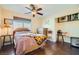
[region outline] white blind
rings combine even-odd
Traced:
[[[31,21],[25,20],[13,20],[13,27],[14,29],[19,28],[27,28],[31,29],[32,25],[31,27]]]

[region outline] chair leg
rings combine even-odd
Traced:
[[[63,45],[64,45],[64,38],[62,34]]]
[[[59,40],[59,35],[57,35],[57,41],[56,41],[58,44]]]
[[[12,41],[11,38],[12,40],[11,36],[9,36],[10,40],[10,44],[12,45]]]

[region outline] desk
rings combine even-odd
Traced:
[[[5,43],[9,43],[10,41],[10,44],[12,44],[12,40],[11,36],[13,35],[1,35],[0,37],[3,37],[3,46],[1,47],[4,47]],[[7,41],[6,42],[6,37],[9,37],[9,41]]]

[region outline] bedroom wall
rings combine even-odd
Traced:
[[[37,32],[37,28],[38,28],[42,27],[43,21],[42,19],[38,19],[37,17],[37,19],[33,18],[32,21],[32,26],[33,24],[32,29],[35,34]]]
[[[63,16],[70,14],[72,14],[78,12],[79,12],[79,8],[77,6],[76,8],[72,8],[64,10],[65,11],[59,11],[61,12],[54,14],[56,15],[51,15],[50,17],[46,17],[48,18],[44,20],[43,25],[46,26],[44,25],[48,26],[45,24],[49,24],[48,27],[52,29],[53,32],[51,41],[57,42],[56,41],[56,31],[59,29],[63,30],[62,31],[71,33],[71,36],[78,36],[79,38],[79,21],[68,22],[60,23],[61,24],[56,23],[56,22],[55,18]],[[69,38],[67,38],[66,37],[65,42],[70,42]],[[49,21],[52,23],[48,23],[48,19]]]
[[[33,32],[36,32],[36,28],[41,26],[42,24],[42,19],[41,21],[38,17],[38,19],[24,15],[25,14],[18,13],[14,11],[9,10],[4,8],[2,8],[1,13],[2,11],[1,16],[2,14],[2,20],[5,18],[13,19],[13,16],[22,17],[27,19],[31,19],[32,21],[32,26]]]
[[[50,16],[48,17],[45,19],[44,18],[43,25],[44,28],[49,28],[49,30],[52,30],[52,39],[49,40],[55,42],[56,38],[55,31],[55,21],[54,16]]]
[[[70,36],[79,37],[79,21],[71,21],[69,22],[59,23],[55,23],[56,27],[56,32],[59,28],[60,29],[64,32],[68,32],[68,36]],[[60,16],[58,17],[67,15],[79,12],[79,8],[75,8],[74,9],[66,10],[64,13],[58,14]],[[66,37],[65,42],[71,43],[70,42],[70,38],[68,37]]]
[[[17,13],[17,12],[8,9],[6,9],[0,6],[0,22],[2,25],[4,18],[9,18],[9,19],[13,19],[13,16],[22,17],[27,19],[27,18],[32,20],[32,30],[35,33],[37,28],[40,27],[42,25],[42,20],[39,19],[34,19],[30,17],[20,13]],[[1,26],[0,27],[1,28],[0,30],[0,35],[5,34],[6,33],[6,30],[1,28]],[[4,40],[0,39],[0,48],[2,46],[2,42]],[[11,27],[9,31],[10,31],[10,34],[12,32],[12,28]],[[1,29],[2,29],[2,30]]]

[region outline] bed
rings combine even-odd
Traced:
[[[16,55],[22,55],[30,52],[44,46],[47,38],[48,37],[42,34],[33,34],[29,29],[25,28],[18,28],[13,31],[14,47]]]

